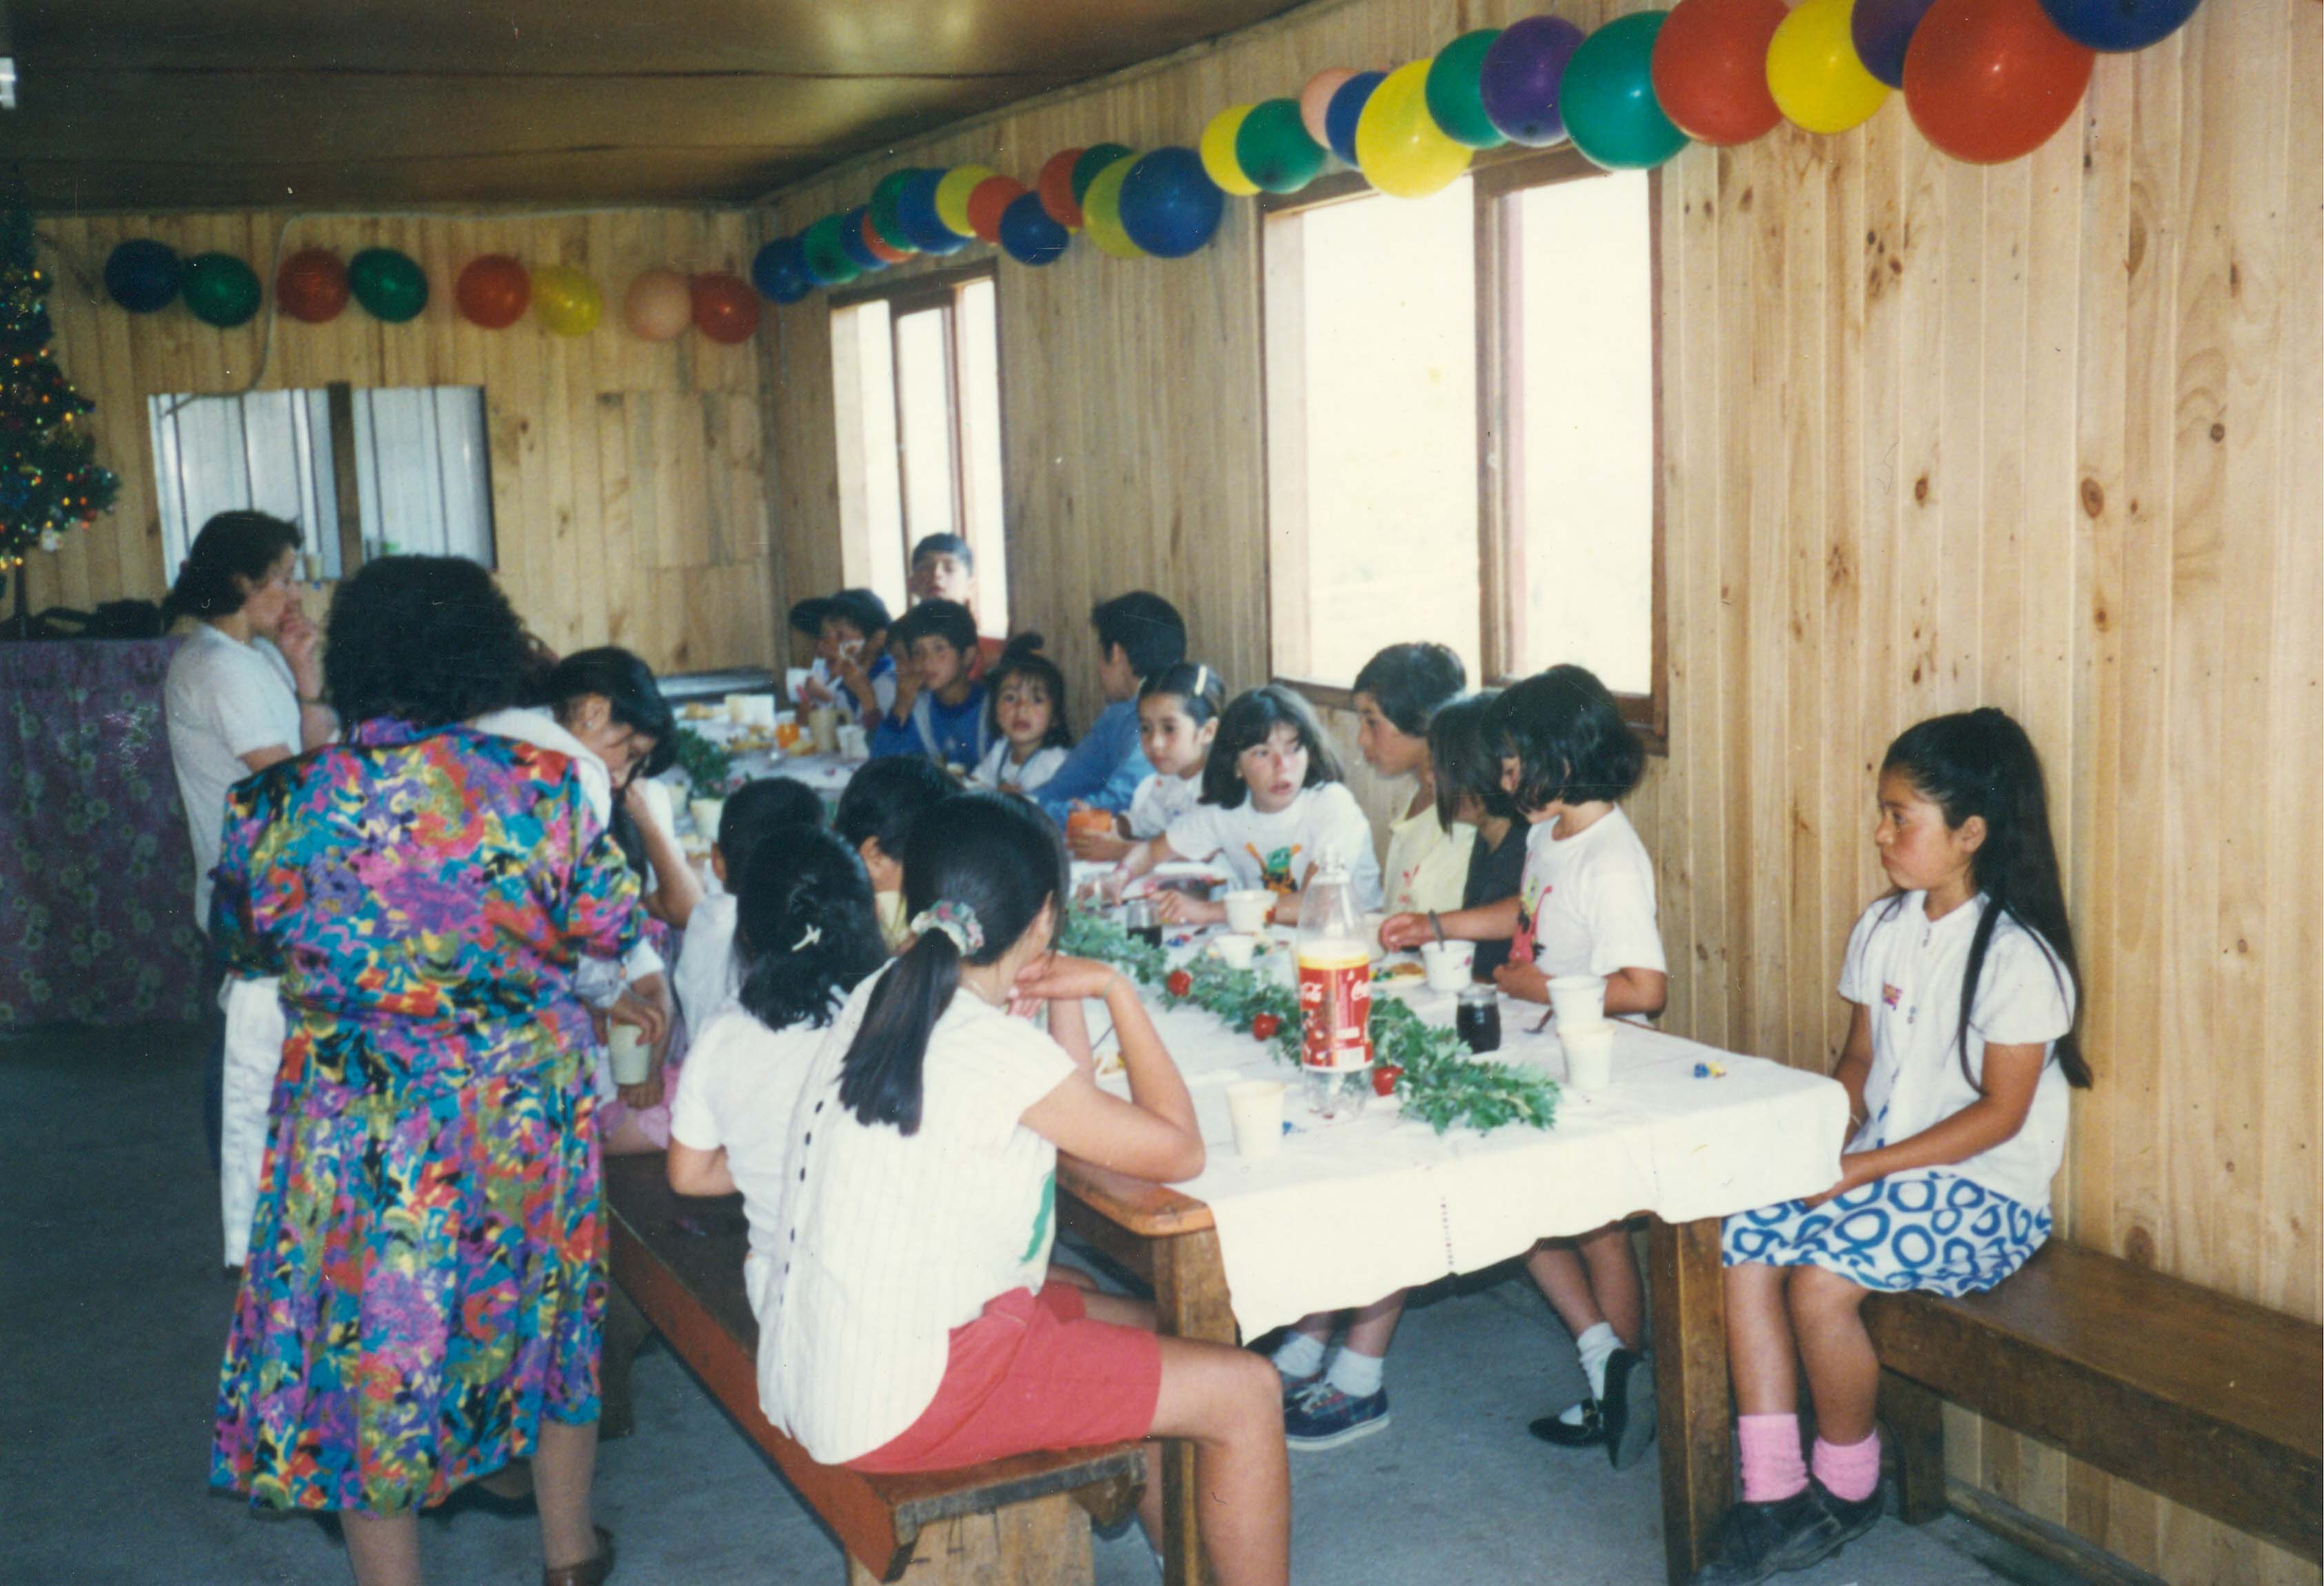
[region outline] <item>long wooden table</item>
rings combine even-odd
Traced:
[[[1729,1400],[1720,1249],[1720,1218],[1674,1224],[1650,1218],[1650,1276],[1667,1577],[1673,1586],[1682,1586],[1708,1557],[1730,1489]],[[1176,1191],[1061,1156],[1058,1160],[1059,1211],[1064,1226],[1151,1285],[1163,1334],[1231,1344],[1239,1342],[1213,1214],[1208,1205]],[[1165,1586],[1199,1586],[1204,1580],[1190,1443],[1167,1443],[1163,1467]]]

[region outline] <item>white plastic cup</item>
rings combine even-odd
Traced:
[[[1277,895],[1264,889],[1231,890],[1223,895],[1229,929],[1238,935],[1255,936],[1264,931],[1274,908]]]
[[[648,1078],[651,1065],[651,1048],[642,1031],[634,1026],[616,1023],[610,1026],[609,1039],[612,1074],[617,1085],[631,1085],[642,1083]]]
[[[1285,1117],[1286,1083],[1275,1081],[1242,1081],[1227,1086],[1227,1100],[1238,1153],[1245,1158],[1257,1159],[1279,1153]]]
[[[1561,1017],[1557,1026],[1560,1043],[1565,1056],[1568,1083],[1580,1091],[1600,1091],[1611,1083],[1611,1057],[1615,1033],[1612,1025],[1605,1020],[1568,1025]]]
[[[750,724],[771,733],[776,724],[776,702],[774,696],[770,694],[754,694],[745,696]]]
[[[751,717],[751,708],[749,696],[742,694],[731,694],[724,696],[722,701],[727,720],[737,726],[746,724]]]
[[[838,721],[835,707],[826,705],[815,707],[809,716],[809,732],[816,752],[829,756],[835,752]]]
[[[1604,977],[1587,975],[1565,975],[1548,978],[1547,987],[1557,1026],[1562,1029],[1569,1025],[1586,1026],[1604,1022]]]
[[[1422,944],[1419,951],[1426,974],[1426,982],[1431,989],[1456,992],[1471,982],[1475,945],[1466,941],[1431,942]]]
[[[865,728],[856,724],[848,724],[837,728],[838,752],[844,759],[861,759],[868,757],[868,737]]]
[[[1255,959],[1259,944],[1255,936],[1245,934],[1228,934],[1218,938],[1213,945],[1218,957],[1231,968],[1239,970],[1250,970]]]
[[[716,843],[724,802],[723,798],[696,798],[688,801],[689,815],[696,833],[706,844]]]

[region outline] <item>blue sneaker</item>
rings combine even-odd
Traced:
[[[1337,1446],[1385,1428],[1391,1419],[1385,1388],[1360,1398],[1348,1397],[1324,1380],[1318,1380],[1286,1400],[1285,1432],[1286,1444],[1293,1449],[1316,1451]]]

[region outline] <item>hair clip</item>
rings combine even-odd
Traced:
[[[820,942],[823,935],[818,926],[809,924],[801,937],[789,947],[788,952],[795,954]]]

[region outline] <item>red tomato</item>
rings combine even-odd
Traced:
[[[1262,1041],[1271,1040],[1279,1033],[1281,1027],[1281,1019],[1274,1013],[1262,1011],[1254,1015],[1251,1021],[1251,1031],[1256,1039]]]
[[[1184,968],[1171,971],[1166,978],[1166,990],[1171,996],[1184,998],[1190,993],[1193,985],[1192,975]]]
[[[1401,1066],[1393,1064],[1377,1065],[1372,1072],[1372,1084],[1377,1095],[1383,1097],[1391,1096],[1404,1072]]]

